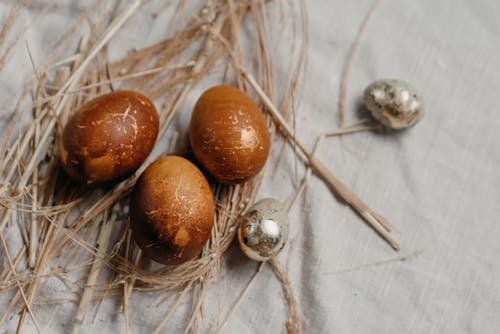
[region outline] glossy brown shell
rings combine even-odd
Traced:
[[[197,159],[216,180],[222,183],[239,183],[245,181],[258,173],[264,166],[269,154],[270,144],[270,135],[264,117],[254,102],[243,92],[235,88],[227,86],[216,86],[203,93],[196,103],[191,119],[189,133],[192,150]]]
[[[154,146],[158,134],[159,122],[157,111],[150,99],[139,93],[132,91],[117,91],[97,97],[81,107],[70,119],[64,128],[60,147],[61,161],[63,167],[71,178],[78,182],[86,184],[110,182],[123,179],[131,175],[147,158]]]
[[[139,179],[134,188],[130,203],[130,219],[132,231],[136,241],[146,255],[158,262],[171,265],[187,261],[198,255],[209,238],[213,225],[215,208],[212,194],[209,184],[200,170],[188,160],[177,156],[169,156],[157,160],[146,169]]]

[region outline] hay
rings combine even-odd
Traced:
[[[49,278],[58,277],[80,296],[73,326],[75,330],[82,329],[93,300],[121,297],[128,329],[128,301],[133,291],[160,291],[164,297],[178,294],[177,301],[162,319],[158,319],[157,333],[163,327],[188,292],[194,297],[192,309],[187,321],[186,332],[199,330],[202,319],[202,306],[210,282],[220,269],[221,257],[233,239],[236,228],[236,218],[253,202],[261,181],[260,176],[242,185],[228,186],[213,184],[217,208],[215,224],[210,239],[199,258],[179,266],[149,268],[130,236],[127,219],[128,195],[146,164],[130,178],[110,188],[88,189],[68,181],[58,164],[58,145],[63,125],[76,108],[92,97],[118,88],[137,90],[152,98],[160,108],[160,141],[164,138],[180,105],[200,80],[217,70],[224,73],[224,83],[235,83],[242,89],[246,88],[245,80],[227,53],[235,53],[240,67],[246,61],[242,49],[242,25],[253,30],[245,36],[258,46],[257,58],[251,64],[263,90],[276,101],[290,101],[290,96],[296,92],[305,64],[304,47],[300,39],[295,59],[290,59],[292,73],[284,90],[277,95],[269,44],[269,33],[266,8],[269,4],[263,1],[207,1],[184,26],[176,28],[176,33],[151,46],[137,49],[130,46],[131,51],[121,59],[108,61],[106,49],[108,43],[139,7],[149,5],[136,0],[123,7],[116,3],[97,1],[81,14],[40,66],[32,60],[34,79],[27,81],[17,104],[8,132],[4,135],[0,158],[1,181],[0,188],[0,231],[4,252],[9,260],[9,267],[2,270],[0,292],[5,293],[16,289],[6,313],[0,320],[1,325],[22,301],[18,327],[20,333],[27,316],[31,317],[38,331],[39,326],[31,306],[37,304],[36,295]],[[304,22],[295,22],[295,17],[304,18],[299,9],[279,2],[280,11],[290,13],[283,16],[283,23],[301,26]],[[19,227],[25,243],[20,249],[6,245],[4,235]],[[14,23],[16,17],[26,4],[18,3],[12,10],[1,34],[2,40]],[[31,122],[23,123],[19,115],[29,109],[33,110]],[[177,20],[189,9],[178,5],[173,21]],[[47,303],[63,302],[71,299],[63,295]],[[213,34],[220,35],[227,43],[221,43]],[[104,270],[107,274],[107,281],[100,279]],[[69,278],[80,274],[79,279],[70,282]],[[86,22],[91,22],[89,30],[84,29]],[[77,50],[70,51],[79,39]]]
[[[170,7],[175,9],[169,25],[175,28],[175,33],[152,45],[140,48],[130,45],[128,54],[118,59],[110,60],[107,55],[108,44],[136,11],[150,5],[147,1],[133,0],[122,6],[120,1],[95,0],[73,23],[40,65],[32,61],[34,75],[25,84],[0,148],[0,236],[8,264],[0,273],[0,293],[13,293],[0,325],[19,307],[20,312],[17,332],[21,332],[27,316],[31,317],[36,328],[41,331],[32,307],[41,303],[75,302],[79,305],[72,324],[74,332],[85,330],[86,319],[91,309],[97,309],[103,299],[120,298],[128,333],[130,295],[139,291],[159,292],[159,304],[173,297],[175,301],[158,322],[154,333],[159,332],[190,294],[191,310],[186,319],[185,332],[199,332],[203,327],[203,306],[210,284],[220,271],[223,254],[233,240],[236,230],[236,220],[253,202],[261,183],[260,175],[245,184],[231,186],[212,184],[216,206],[216,220],[210,237],[199,258],[178,266],[150,266],[132,239],[128,225],[128,198],[137,178],[151,161],[163,154],[184,151],[178,143],[178,134],[171,129],[172,122],[186,98],[202,79],[221,73],[221,79],[213,84],[227,83],[235,85],[252,95],[266,113],[274,144],[283,139],[289,143],[296,154],[296,160],[306,163],[307,172],[287,201],[289,209],[304,189],[310,175],[314,173],[324,181],[336,195],[352,207],[395,248],[400,247],[390,233],[384,219],[365,204],[308,151],[295,135],[294,111],[300,96],[300,87],[306,64],[307,38],[307,17],[304,1],[225,0],[207,0],[202,7],[190,8],[184,1],[163,3],[153,20]],[[63,125],[78,107],[93,97],[117,89],[138,90],[153,99],[159,108],[160,123],[159,142],[170,142],[167,149],[156,153],[130,178],[112,187],[91,189],[71,183],[60,169],[58,147]],[[269,22],[270,10],[281,14],[281,26],[291,28],[287,77],[278,79],[281,85],[278,90],[271,41],[282,32],[271,31]],[[269,262],[283,288],[283,297],[289,319],[284,326],[289,333],[300,333],[302,325],[299,307],[289,279],[277,261]],[[12,9],[0,33],[0,71],[13,45],[2,49],[18,15],[29,4],[19,0]],[[46,301],[37,300],[36,295],[53,277],[58,279],[71,291]],[[343,119],[346,83],[353,56],[363,30],[362,26],[346,63],[339,99],[340,119]],[[319,137],[318,145],[322,138],[375,129],[374,124],[363,122]],[[217,329],[222,331],[260,270],[261,265]],[[25,243],[20,246],[6,244],[5,233],[19,233]],[[249,42],[254,48],[253,58],[244,53]],[[32,110],[30,122],[23,122],[20,116]]]

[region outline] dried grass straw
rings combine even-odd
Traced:
[[[289,118],[305,66],[306,25],[303,1],[290,2],[255,0],[209,0],[195,13],[180,1],[170,24],[180,24],[182,16],[193,17],[172,35],[148,47],[136,49],[130,44],[131,51],[121,59],[109,62],[106,50],[108,43],[138,9],[149,4],[138,0],[130,1],[124,6],[118,1],[97,0],[76,19],[53,50],[39,66],[33,59],[34,78],[26,82],[0,147],[0,234],[2,241],[2,253],[8,256],[9,265],[0,271],[0,294],[11,293],[10,303],[0,321],[0,327],[16,310],[20,311],[17,332],[21,332],[29,314],[39,333],[41,328],[31,306],[42,303],[64,303],[78,295],[78,308],[73,325],[75,331],[83,330],[93,301],[99,301],[105,298],[121,298],[126,326],[128,332],[128,301],[133,291],[162,291],[161,299],[177,294],[177,300],[162,319],[158,319],[157,333],[161,330],[189,291],[192,296],[192,308],[186,322],[185,332],[198,332],[203,326],[203,303],[210,283],[220,269],[222,255],[233,239],[236,227],[235,220],[253,201],[261,182],[260,177],[242,185],[226,186],[215,184],[213,189],[217,205],[216,221],[210,239],[199,258],[179,266],[149,269],[131,238],[126,215],[128,195],[144,166],[133,176],[109,189],[88,189],[69,182],[58,165],[58,144],[63,125],[74,110],[90,98],[117,88],[138,90],[152,98],[160,106],[160,141],[164,139],[175,115],[188,94],[201,80],[216,71],[224,73],[224,82],[233,83],[246,90],[246,82],[239,67],[248,62],[243,53],[242,36],[257,46],[256,56],[249,65],[262,90]],[[288,76],[278,95],[270,45],[269,9],[280,11],[283,26],[293,26],[293,32]],[[16,18],[29,2],[17,1],[0,31],[0,71],[11,48],[10,44],[3,48]],[[70,292],[48,301],[38,300],[37,295],[51,278],[56,278],[68,285]],[[4,235],[18,233],[23,241],[22,246],[6,243]],[[31,110],[31,119],[27,122],[22,120],[22,115]],[[235,55],[238,65],[228,56],[228,52]],[[222,36],[226,44],[214,37],[214,33]],[[290,282],[281,274],[280,281]],[[78,40],[78,48],[71,50]]]
[[[171,121],[190,92],[200,80],[216,73],[222,73],[222,82],[236,85],[262,102],[275,143],[279,133],[291,144],[297,159],[306,163],[307,171],[300,185],[290,197],[290,206],[303,190],[312,171],[341,199],[349,205],[395,248],[399,247],[383,217],[374,212],[351,191],[298,140],[288,120],[294,121],[295,105],[306,63],[307,37],[306,9],[303,0],[287,2],[256,0],[208,0],[198,11],[179,0],[170,23],[177,33],[147,47],[134,49],[121,59],[109,61],[106,54],[108,44],[127,21],[139,8],[150,5],[148,1],[133,0],[124,5],[119,1],[96,0],[73,23],[42,64],[37,66],[26,44],[34,72],[33,79],[26,81],[0,148],[0,238],[8,264],[0,272],[0,296],[11,293],[10,302],[0,320],[1,326],[17,308],[21,308],[16,332],[21,332],[29,314],[38,333],[41,329],[32,305],[75,302],[79,305],[72,324],[74,333],[85,331],[86,319],[92,306],[106,298],[121,298],[126,332],[129,324],[129,298],[134,291],[161,291],[159,304],[176,295],[176,300],[156,326],[154,333],[159,333],[189,293],[191,297],[191,310],[186,320],[185,332],[200,332],[204,327],[204,302],[210,283],[220,271],[222,256],[234,237],[237,217],[253,202],[262,179],[258,177],[244,184],[232,186],[212,185],[217,207],[215,224],[210,238],[199,258],[179,266],[150,268],[131,238],[127,218],[128,195],[147,163],[128,179],[108,189],[89,189],[70,183],[59,168],[58,147],[62,127],[73,111],[90,98],[119,88],[142,91],[160,105],[160,143],[167,137]],[[291,27],[287,78],[277,78],[273,64],[271,40],[276,40],[283,31],[271,32],[269,21],[270,9],[281,14],[281,27]],[[285,328],[288,333],[300,333],[302,329],[300,311],[290,281],[276,259],[268,262],[282,286],[288,317]],[[18,0],[12,8],[0,31],[0,72],[24,27],[13,37],[16,18],[32,2]],[[348,56],[339,93],[339,117],[342,125],[348,75],[356,49],[367,22],[380,0],[376,0],[364,20]],[[58,278],[69,290],[50,300],[37,300],[37,292],[43,290],[48,280]],[[321,138],[374,129],[373,124],[361,124],[319,136],[318,145]],[[217,330],[222,331],[250,286],[256,272]],[[178,132],[170,132],[170,144],[166,152],[175,152]],[[16,234],[22,245],[8,245],[5,233]],[[243,52],[245,43],[254,46],[251,58]],[[157,9],[159,15],[174,4],[167,2]],[[27,110],[32,112],[28,123],[21,117]],[[184,24],[182,17],[192,17]],[[90,27],[80,35],[88,22]],[[79,41],[76,51],[71,46]],[[283,85],[277,90],[278,80]]]

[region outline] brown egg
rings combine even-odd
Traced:
[[[120,180],[130,176],[146,159],[150,153],[156,141],[159,125],[158,114],[151,100],[138,92],[128,91],[117,91],[97,97],[81,107],[69,120],[64,129],[60,149],[62,166],[70,177],[76,181],[86,184],[101,183]]]
[[[196,103],[191,119],[189,132],[191,145],[194,154],[198,160],[217,181],[230,184],[243,182],[255,175],[262,169],[269,155],[270,143],[270,135],[264,117],[254,102],[243,92],[235,88],[227,86],[216,86],[203,93]]]
[[[146,255],[158,262],[171,265],[182,263],[198,255],[209,238],[213,224],[215,207],[211,190],[207,180],[199,169],[189,161],[179,156],[169,156],[157,160],[148,167],[138,180],[134,188],[130,203],[130,221],[133,234],[136,241]]]

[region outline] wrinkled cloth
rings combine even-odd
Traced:
[[[383,78],[402,79],[417,87],[425,99],[426,112],[421,122],[409,130],[382,133],[366,132],[325,139],[316,155],[373,209],[386,217],[401,245],[399,253],[394,251],[350,209],[337,201],[319,178],[311,177],[305,192],[290,211],[290,241],[278,258],[289,277],[300,307],[304,333],[497,333],[500,327],[500,118],[498,97],[500,90],[500,2],[488,0],[469,1],[465,0],[383,0],[373,13],[354,58],[347,85],[346,106],[346,126],[368,116],[362,106],[363,90],[372,81]],[[298,138],[311,149],[319,134],[335,131],[338,123],[337,106],[341,73],[351,44],[372,1],[317,0],[307,2],[309,30],[308,62],[296,115]],[[286,313],[280,284],[269,266],[265,265],[225,327],[225,333],[284,333]],[[248,261],[234,243],[228,251],[220,276],[212,284],[204,306],[208,324],[198,332],[211,333],[214,328],[214,319],[223,318],[256,269],[257,263]],[[60,3],[29,27],[24,36],[36,62],[43,60],[54,31],[65,29],[83,8],[68,1]],[[32,72],[24,43],[20,41],[13,51],[8,64],[1,73],[0,114],[4,130],[24,78]],[[167,313],[175,298],[159,306],[155,294],[134,293],[130,301],[130,333],[150,333]],[[288,150],[276,172],[268,168],[259,196],[285,200],[293,190],[292,180],[297,163],[300,177],[305,169]],[[88,314],[84,333],[116,333],[125,331],[123,314],[119,313],[120,301],[106,301]],[[67,333],[77,307],[73,302],[56,306],[35,305],[33,309],[45,333]],[[164,36],[159,22],[152,26],[125,25],[122,36],[127,36],[130,47],[136,43],[154,41]],[[163,333],[184,332],[190,303],[188,298],[164,328]],[[49,298],[65,288],[59,280],[52,280],[36,297]],[[5,18],[13,1],[1,1],[0,17]],[[14,316],[0,331],[15,332],[17,321]],[[21,17],[28,23],[40,13],[38,9]],[[36,331],[29,318],[24,328],[26,334]],[[279,72],[286,71],[287,63],[274,62]],[[11,244],[16,233],[10,233],[5,235]],[[194,94],[186,103],[186,108],[196,100]],[[188,119],[181,119],[175,124],[186,126]],[[274,161],[279,154],[278,147],[273,154]],[[148,16],[147,10],[136,15]],[[288,50],[274,50],[285,55]]]

